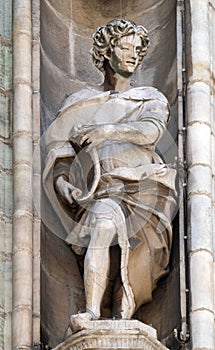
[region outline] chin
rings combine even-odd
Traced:
[[[136,67],[130,67],[128,70],[128,72],[133,73],[136,69]]]
[[[128,70],[124,73],[127,74],[129,76],[133,74],[135,72],[136,68],[132,68]]]
[[[119,73],[119,74],[125,77],[129,77],[133,74],[136,69],[136,67],[129,67],[129,68],[127,67],[126,71],[125,69],[117,72]]]

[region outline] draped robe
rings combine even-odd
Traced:
[[[117,231],[117,237],[111,244],[119,244],[121,252],[120,282],[127,291],[129,297],[135,305],[135,310],[144,303],[150,301],[158,280],[167,273],[172,240],[171,220],[176,207],[175,170],[165,164],[155,150],[156,145],[165,131],[170,118],[169,105],[164,95],[154,88],[148,87],[132,88],[125,92],[99,92],[92,89],[86,89],[70,96],[66,101],[53,124],[49,127],[45,138],[47,153],[45,168],[43,174],[43,184],[45,192],[51,203],[54,211],[60,219],[65,231],[65,240],[77,254],[84,254],[89,243],[94,220],[103,215],[113,220]],[[68,140],[74,127],[78,125],[97,125],[106,123],[127,125],[135,130],[150,130],[150,126],[156,127],[157,133],[156,138],[144,144],[137,144],[120,140],[104,140],[97,148],[100,169],[101,173],[99,181],[91,199],[82,205],[75,202],[70,206],[60,197],[55,188],[55,182],[58,176],[62,176],[76,187],[86,192],[94,181],[93,162],[89,155],[83,150],[83,155],[78,156]],[[124,217],[116,210],[119,206]],[[115,300],[119,299],[116,291]]]

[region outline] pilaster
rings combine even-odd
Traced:
[[[12,221],[12,209],[13,205],[12,196],[12,161],[11,138],[11,112],[12,90],[12,35],[11,31],[12,25],[12,1],[10,0],[6,1],[0,0],[0,349],[11,349],[11,322],[12,300]]]
[[[40,187],[41,189],[40,154],[40,1],[34,0],[32,2],[32,130],[33,152],[33,205],[34,209],[33,218],[33,290],[33,309],[32,330],[33,344],[40,344],[40,267],[40,237],[41,233],[40,218],[40,202],[41,194]]]
[[[211,350],[215,348],[214,322],[214,288],[213,265],[213,237],[212,214],[212,166],[213,162],[212,157],[212,142],[211,103],[211,70],[210,37],[209,0],[190,0],[187,9],[187,79],[187,154],[188,176],[188,225],[189,247],[190,275],[191,308],[190,310],[191,332],[192,350],[200,349]]]
[[[215,73],[215,30],[214,32],[215,24],[215,0],[210,0],[209,3],[209,9],[210,31],[210,43],[211,65],[211,116],[212,138],[212,204],[213,238],[213,252],[214,262],[215,260],[215,85],[214,81]],[[214,291],[215,289],[215,261],[214,263]],[[214,308],[215,306],[215,292],[214,294]]]
[[[13,349],[31,349],[32,345],[32,274],[33,270],[32,263],[33,254],[32,245],[33,218],[32,193],[32,43],[31,0],[14,0],[13,3],[13,129],[12,133],[13,143],[13,198],[14,202],[13,221],[13,300],[12,337]]]

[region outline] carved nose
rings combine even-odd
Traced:
[[[132,51],[132,58],[136,58],[135,59],[137,58],[137,53],[135,47]]]

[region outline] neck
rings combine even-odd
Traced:
[[[119,91],[123,91],[127,90],[130,84],[130,78],[128,77],[124,77],[114,72],[112,68],[111,68],[108,63],[105,70],[105,78],[103,86],[105,91],[114,90]]]

